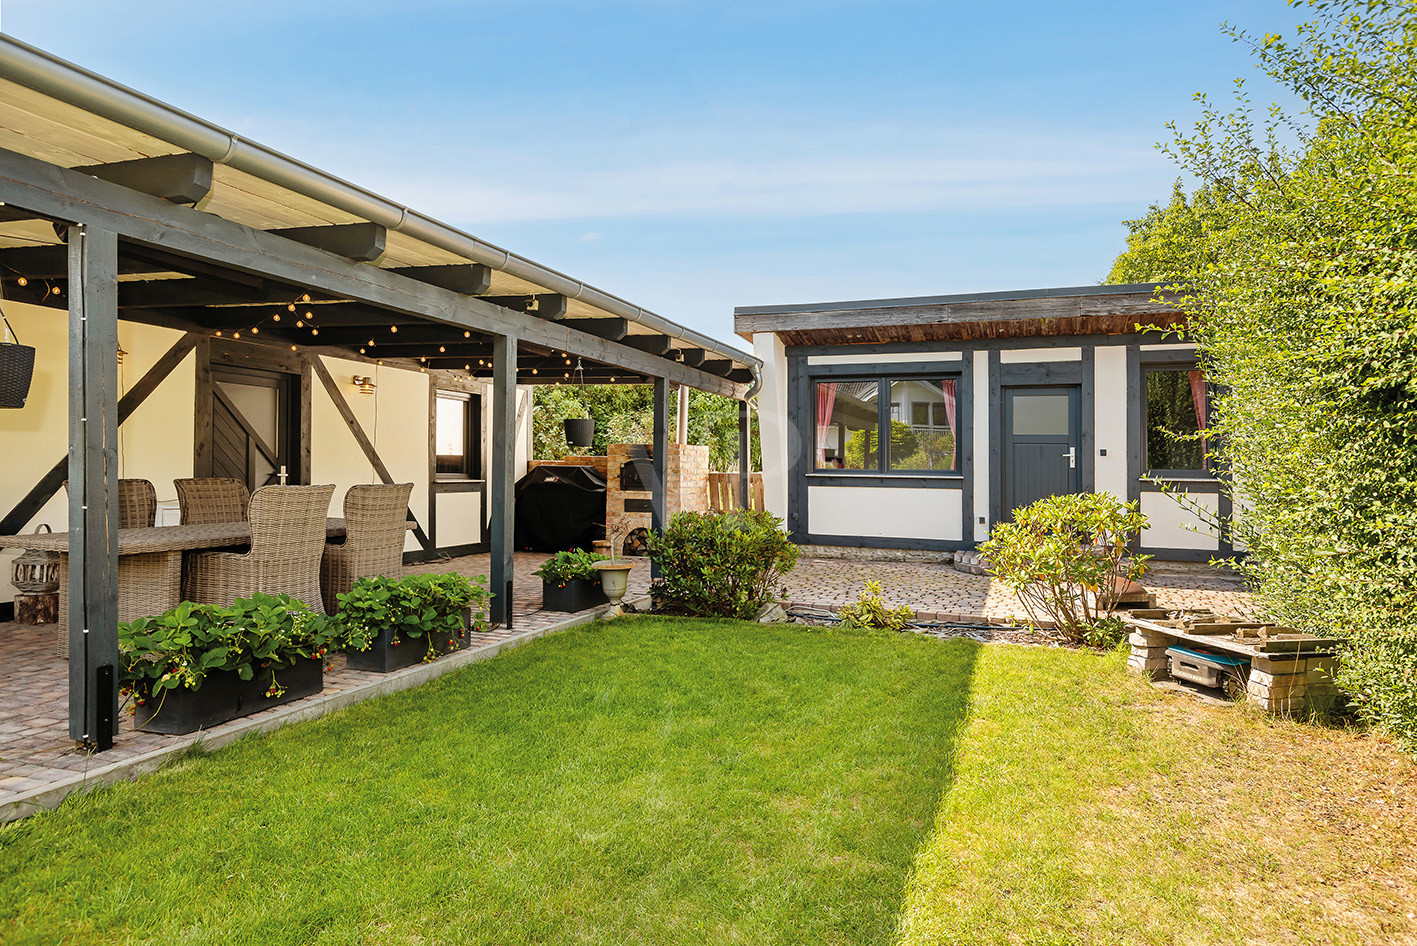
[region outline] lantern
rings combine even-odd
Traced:
[[[27,550],[13,561],[11,583],[23,594],[55,594],[59,587],[59,553],[51,551]],[[49,526],[42,524],[36,531],[37,535],[41,529],[47,532],[52,532]]]

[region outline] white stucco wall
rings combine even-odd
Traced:
[[[807,510],[811,532],[820,535],[852,535],[914,539],[940,539],[957,541],[961,539],[962,491],[957,489],[909,489],[883,487],[811,486],[807,490]]]
[[[795,444],[796,433],[788,428],[787,365],[784,345],[775,334],[759,333],[753,336],[753,352],[762,362],[762,385],[757,396],[758,402],[765,507],[773,515],[785,519],[787,515],[787,475],[789,447]]]
[[[1008,350],[1000,351],[1000,364],[1019,364],[1065,362],[1073,362],[1082,360],[1082,350],[1079,346],[1065,348],[1035,348]]]
[[[1095,393],[1094,416],[1095,444],[1095,489],[1125,500],[1129,492],[1128,467],[1129,432],[1127,428],[1127,355],[1125,346],[1099,346],[1095,351]]]
[[[973,527],[973,539],[977,542],[987,539],[991,528],[989,504],[990,461],[988,412],[989,396],[989,352],[982,350],[974,351],[972,404],[973,414],[973,502],[974,506]]]
[[[1213,550],[1218,549],[1218,539],[1214,530],[1205,525],[1201,518],[1168,495],[1157,492],[1143,492],[1140,507],[1151,523],[1143,539],[1143,546],[1147,548]],[[1214,516],[1217,508],[1217,497],[1213,494],[1192,494],[1191,499],[1210,516]]]

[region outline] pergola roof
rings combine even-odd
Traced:
[[[1164,291],[1160,284],[1148,283],[1009,291],[967,294],[735,308],[735,333],[750,340],[754,333],[775,333],[786,345],[843,345],[948,341],[1084,334],[1128,334],[1136,331],[1138,325],[1169,327],[1183,322],[1184,314],[1171,303],[1175,295]]]
[[[437,304],[391,309],[371,299],[293,277],[286,281],[263,267],[244,268],[239,254],[202,254],[183,241],[141,237],[133,228],[115,227],[120,236],[120,319],[293,345],[339,356],[484,377],[498,318],[518,341],[518,383],[563,381],[579,359],[587,382],[641,382],[653,376],[741,398],[760,367],[758,359],[573,278],[545,267],[24,44],[0,35],[0,149],[83,175],[61,175],[66,196],[129,215],[123,196],[88,179],[114,184],[169,202],[172,217],[195,235],[202,226],[187,207],[249,229],[280,235],[313,272],[309,247],[381,271],[380,285],[399,285],[399,276],[433,288]],[[0,209],[0,273],[5,297],[59,308],[66,306],[67,256],[56,213]],[[38,183],[46,168],[19,162]],[[444,309],[457,311],[457,318],[439,318]],[[266,258],[275,244],[261,243]]]

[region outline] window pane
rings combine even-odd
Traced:
[[[1198,408],[1204,412],[1205,381],[1197,370],[1147,370],[1145,374],[1146,396],[1146,468],[1153,470],[1204,470],[1204,449],[1201,440],[1181,438],[1198,433],[1201,427],[1198,417]]]
[[[878,469],[876,440],[877,430],[878,384],[874,381],[843,381],[839,382],[821,382],[816,385],[816,441],[814,463],[816,469]]]
[[[915,470],[952,470],[956,468],[956,382],[952,379],[914,379],[891,381],[890,386],[891,402],[909,406],[902,412],[913,419],[911,424],[893,422],[889,452],[889,469],[894,471]]]
[[[1014,394],[1012,398],[1013,430],[1014,435],[1068,435],[1070,431],[1070,400],[1067,394]]]
[[[469,401],[465,399],[438,396],[436,400],[435,441],[437,462],[436,469],[439,474],[473,475],[467,467],[468,450],[467,440]]]

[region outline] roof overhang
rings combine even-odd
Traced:
[[[554,383],[579,358],[587,382],[634,382],[656,377],[737,398],[752,392],[760,360],[578,280],[526,259],[6,36],[0,36],[0,202],[0,273],[6,297],[61,307],[66,305],[65,223],[88,223],[115,231],[120,237],[120,318],[280,344],[428,370],[477,376],[495,335],[518,338],[520,383]]]
[[[1176,305],[1177,296],[1157,284],[1130,284],[837,302],[794,305],[735,308],[735,332],[747,340],[757,333],[775,334],[787,345],[838,345],[948,341],[1087,334],[1131,334],[1143,326],[1176,327],[1184,322],[1184,314]]]

